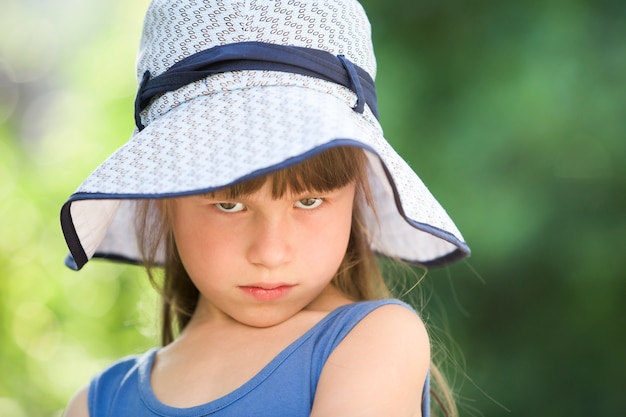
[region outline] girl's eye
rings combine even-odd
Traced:
[[[220,210],[224,212],[231,213],[242,211],[245,207],[242,203],[230,202],[225,202],[221,203],[216,203],[215,206]]]
[[[306,198],[304,199],[298,200],[295,204],[296,207],[304,209],[312,209],[316,208],[321,205],[324,200],[322,199],[324,198]]]

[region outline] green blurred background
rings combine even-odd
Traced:
[[[626,416],[626,334],[623,324],[626,313],[626,117],[626,3],[622,0],[512,2],[497,0],[362,0],[373,24],[373,35],[379,63],[378,87],[382,121],[388,139],[410,162],[460,226],[474,253],[469,260],[448,268],[430,271],[421,289],[429,301],[424,313],[430,324],[448,331],[452,340],[445,340],[459,364],[451,378],[459,390],[461,416]],[[59,207],[90,171],[128,138],[133,125],[134,61],[146,1],[0,0],[0,381],[0,417],[58,416],[73,392],[114,359],[156,345],[155,297],[140,269],[94,261],[77,274],[62,266],[66,251],[58,220]]]

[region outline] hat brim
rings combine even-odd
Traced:
[[[155,120],[140,132],[135,132],[129,141],[112,155],[91,174],[62,208],[61,223],[70,251],[67,263],[72,269],[80,269],[92,256],[140,262],[140,256],[134,233],[134,200],[142,198],[166,198],[205,192],[216,189],[294,164],[330,147],[339,146],[357,146],[367,149],[370,163],[369,176],[377,217],[368,216],[366,220],[373,239],[373,249],[382,254],[425,266],[438,265],[456,260],[469,254],[469,249],[453,222],[415,173],[387,142],[378,123],[370,114],[362,115],[351,109],[344,100],[335,95],[300,86],[257,86],[198,96],[182,103]]]

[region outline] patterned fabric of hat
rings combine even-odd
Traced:
[[[441,265],[468,256],[469,249],[453,222],[414,172],[386,141],[378,121],[373,81],[376,70],[369,23],[360,4],[352,0],[294,1],[154,0],[148,8],[138,57],[137,74],[140,87],[136,104],[136,129],[129,140],[90,175],[64,205],[61,211],[61,224],[70,252],[65,264],[78,270],[92,257],[110,258],[135,263],[142,261],[135,235],[135,207],[138,199],[171,197],[206,192],[291,165],[330,147],[350,145],[366,149],[369,161],[368,174],[373,194],[377,219],[370,213],[366,218],[374,250],[382,254],[425,266]]]

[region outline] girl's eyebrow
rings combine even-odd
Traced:
[[[202,193],[197,195],[198,197],[206,199],[219,200],[233,200],[241,198],[245,198],[249,194],[243,193],[236,194],[236,195],[225,190],[218,190]]]
[[[195,195],[200,198],[207,199],[219,199],[226,196],[224,192],[214,191],[210,192],[206,192]]]
[[[197,194],[197,197],[208,200],[225,200],[229,201],[249,198],[253,193],[242,193],[235,195],[231,194],[226,191],[217,190],[217,191],[208,192]],[[315,197],[321,197],[326,196],[332,194],[335,190],[324,191],[312,190],[308,190],[295,193],[285,193],[282,198],[291,198],[296,200],[304,198]]]

